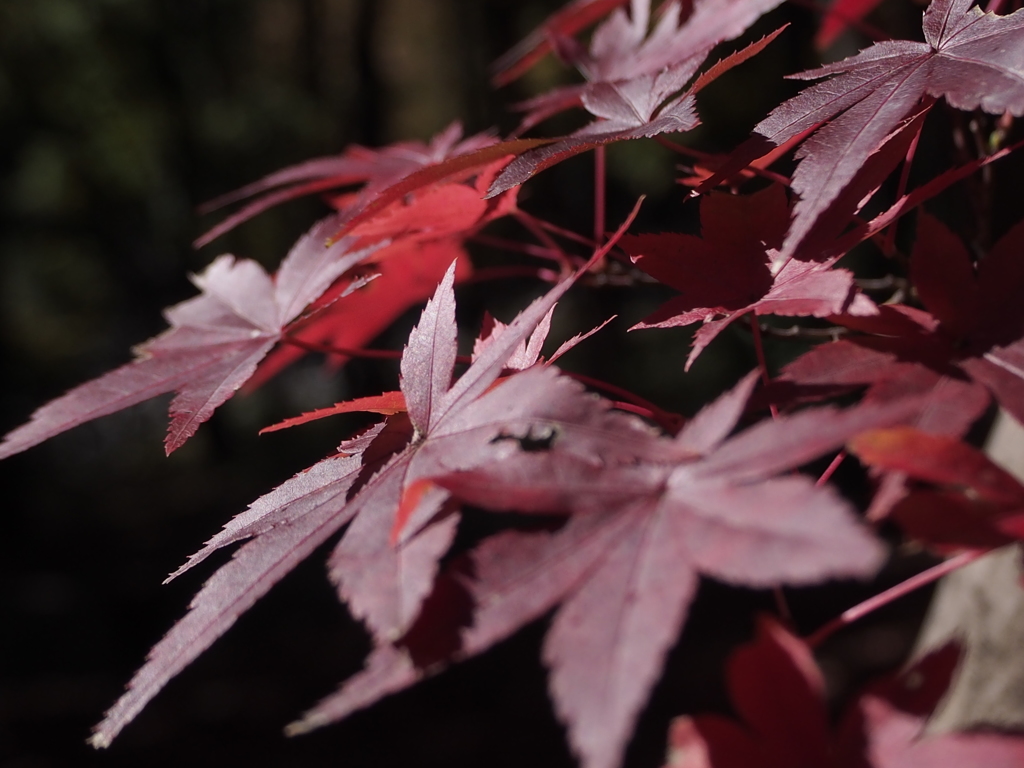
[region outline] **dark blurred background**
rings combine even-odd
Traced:
[[[497,95],[487,84],[487,65],[561,4],[558,0],[4,0],[0,5],[0,433],[19,425],[43,402],[130,359],[129,348],[163,330],[159,309],[195,293],[185,277],[225,250],[275,266],[295,238],[326,210],[316,199],[296,202],[265,214],[199,252],[189,243],[216,219],[196,215],[197,204],[274,170],[357,142],[376,146],[400,139],[427,139],[458,117],[470,132],[515,125],[504,106],[566,79],[551,60]],[[361,422],[333,420],[257,439],[256,429],[297,412],[394,386],[394,366],[356,361],[336,374],[311,357],[252,395],[234,398],[172,458],[162,456],[167,397],[91,423],[0,464],[0,767],[11,768],[82,766],[536,766],[573,764],[548,702],[538,654],[543,626],[533,627],[483,657],[310,737],[285,739],[280,728],[359,668],[369,642],[332,595],[320,552],[279,585],[223,639],[169,686],[105,753],[84,745],[90,729],[217,563],[163,588],[160,581],[245,504],[323,456]],[[686,377],[682,375],[687,333],[623,334],[665,295],[648,288],[596,291],[569,302],[581,321],[571,334],[613,309],[626,317],[571,363],[637,389],[666,407],[688,413],[754,365],[748,336],[733,332]],[[630,752],[629,765],[658,766],[668,717],[687,708],[723,707],[717,666],[735,641],[750,632],[750,615],[771,605],[765,596],[706,584]],[[759,23],[747,40],[792,20],[794,27],[769,56],[701,94],[706,126],[694,135],[705,149],[727,149],[794,87],[780,76],[816,63],[805,44],[815,22],[808,12],[786,7]],[[674,156],[651,143],[610,151],[610,224],[616,225],[641,191],[650,193],[638,229],[693,227],[697,210],[674,184]],[[584,157],[548,172],[548,188],[535,184],[522,199],[553,221],[588,232],[591,201],[591,160]],[[468,307],[515,306],[518,288],[480,286],[459,295]],[[906,641],[883,634],[873,644],[884,666]],[[377,344],[398,349],[416,311]],[[810,602],[805,619],[813,626],[828,616]]]

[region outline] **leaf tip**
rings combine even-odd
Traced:
[[[324,715],[309,714],[287,725],[283,730],[285,736],[289,738],[304,735],[325,726],[330,722]]]
[[[86,743],[95,749],[105,749],[109,747],[112,742],[112,737],[100,729],[87,739]]]

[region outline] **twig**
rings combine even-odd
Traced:
[[[920,573],[876,595],[849,609],[811,634],[806,641],[812,648],[816,647],[838,630],[860,619],[876,610],[973,562],[986,554],[989,550],[972,550],[962,553]]]

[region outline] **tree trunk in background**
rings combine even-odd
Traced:
[[[1013,545],[998,550],[941,580],[919,638],[915,656],[922,655],[952,639],[958,639],[965,645],[965,654],[948,695],[938,708],[929,728],[935,731],[962,730],[981,727],[1024,728],[1024,590],[1022,586],[1021,547]],[[1024,428],[1001,410],[986,446],[986,453],[1024,482]]]

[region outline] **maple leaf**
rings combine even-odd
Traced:
[[[465,239],[487,223],[515,210],[515,191],[489,202],[482,199],[483,193],[504,161],[500,160],[476,171],[472,184],[444,182],[426,187],[410,199],[396,199],[350,229],[348,235],[361,244],[376,244],[376,251],[366,262],[380,277],[339,303],[336,291],[326,294],[314,305],[309,318],[288,333],[292,344],[282,346],[272,352],[253,380],[251,386],[258,386],[307,353],[302,343],[323,351],[334,349],[359,349],[378,336],[409,308],[429,299],[450,263],[457,260],[456,283],[466,280],[472,275],[472,266],[464,245]],[[339,365],[348,358],[342,354],[332,354],[331,361]]]
[[[307,195],[364,183],[361,193],[349,204],[356,207],[418,170],[492,145],[497,141],[491,134],[483,133],[462,140],[462,125],[456,120],[427,144],[415,141],[400,142],[378,149],[354,145],[346,149],[341,155],[314,159],[280,170],[235,191],[212,200],[203,207],[203,211],[211,211],[248,198],[259,196],[210,230],[195,242],[195,247],[201,247],[262,212],[283,202]]]
[[[980,109],[995,114],[1024,115],[1024,72],[1019,65],[1024,58],[1024,11],[1002,17],[984,13],[969,0],[934,0],[923,14],[924,43],[884,40],[843,61],[793,76],[802,79],[832,78],[809,88],[777,108],[755,128],[753,137],[734,154],[740,166],[798,135],[821,124],[827,123],[802,144],[797,156],[801,161],[791,183],[801,197],[779,258],[785,260],[795,252],[815,222],[889,133],[925,96],[944,97],[951,106],[962,110]]]
[[[492,385],[503,370],[504,362],[545,317],[579,274],[561,283],[526,308],[479,356],[461,377],[452,385],[456,352],[454,285],[456,263],[452,263],[410,336],[401,364],[403,399],[408,410],[339,447],[340,456],[324,460],[253,503],[171,577],[180,575],[220,548],[252,536],[229,563],[215,573],[191,603],[190,610],[152,650],[145,665],[134,676],[126,692],[106,714],[91,739],[94,746],[105,747],[171,679],[224,633],[234,621],[293,567],[345,525],[349,526],[329,557],[329,575],[353,614],[367,623],[380,645],[398,638],[410,627],[431,589],[439,559],[452,543],[459,514],[446,505],[449,493],[438,486],[419,496],[415,515],[417,533],[396,549],[389,537],[406,489],[445,460],[445,451],[429,451],[434,442],[457,435],[459,415]],[[503,429],[502,412],[489,428],[496,435]],[[611,249],[614,239],[596,253],[587,267]],[[527,411],[536,405],[526,401],[519,406]],[[618,234],[635,218],[635,210]],[[479,432],[489,425],[475,424]]]
[[[186,568],[196,564],[217,548],[249,537],[256,536],[237,551],[229,563],[219,569],[206,583],[190,604],[190,610],[150,652],[146,663],[133,677],[128,690],[107,713],[89,741],[97,748],[107,747],[117,735],[174,676],[187,666],[233,625],[236,620],[274,585],[352,517],[343,512],[347,492],[363,468],[359,455],[324,460],[257,501],[191,559]]]
[[[816,48],[822,49],[827,48],[852,23],[858,22],[867,15],[879,4],[880,0],[835,0],[826,10],[815,39]]]
[[[514,81],[552,50],[552,39],[557,36],[567,36],[572,35],[604,17],[615,8],[626,4],[629,0],[575,0],[550,16],[544,23],[492,64],[494,84],[500,86]]]
[[[1003,768],[1019,765],[1024,755],[1024,738],[1002,734],[970,733],[923,734],[925,721],[946,690],[959,657],[959,649],[951,644],[925,657],[903,673],[871,685],[848,710],[835,730],[829,727],[824,698],[824,686],[810,649],[771,618],[761,617],[756,639],[738,649],[728,661],[727,679],[732,701],[741,722],[715,715],[676,718],[671,727],[666,768],[820,768],[851,766],[876,768],[942,768],[982,763]]]
[[[588,82],[581,86],[571,86],[531,100],[524,105],[528,112],[517,132],[521,132],[569,107],[581,105],[597,119],[556,143],[520,154],[502,171],[487,194],[493,196],[517,186],[540,171],[574,155],[608,143],[690,130],[699,123],[694,107],[695,100],[691,91],[669,99],[682,90],[715,44],[742,34],[756,19],[779,4],[780,0],[698,0],[684,20],[680,1],[674,0],[662,7],[660,18],[648,37],[651,0],[632,0],[630,16],[618,8],[594,31],[588,52],[567,38],[560,38],[559,50],[568,61],[578,67]]]
[[[683,94],[671,100],[666,99],[682,88],[699,66],[699,61],[685,63],[653,75],[645,74],[621,83],[597,83],[583,92],[580,98],[582,103],[597,119],[569,136],[542,147],[525,152],[516,158],[501,172],[488,192],[488,197],[499,195],[523,183],[539,172],[568,158],[602,145],[630,139],[649,138],[663,133],[688,131],[700,123],[694,108],[695,101],[692,94]]]
[[[683,17],[683,5],[677,0],[662,5],[660,18],[648,37],[650,0],[632,0],[630,16],[619,8],[594,32],[588,51],[567,35],[577,30],[559,30],[557,26],[549,31],[549,38],[555,42],[556,50],[566,62],[577,67],[588,83],[559,88],[516,106],[527,113],[516,132],[521,133],[540,122],[570,107],[585,105],[585,96],[599,83],[627,83],[640,78],[654,76],[685,65],[699,65],[713,45],[739,36],[758,18],[779,4],[779,0],[758,0],[754,2],[738,2],[734,0],[699,0],[690,7],[687,15]]]
[[[193,281],[203,294],[164,310],[171,329],[135,348],[137,360],[76,388],[35,411],[28,423],[10,432],[0,444],[0,459],[13,455],[73,427],[171,391],[178,392],[170,406],[171,421],[164,444],[168,454],[182,445],[253,373],[258,363],[281,339],[284,328],[343,273],[366,258],[373,249],[353,250],[354,240],[346,239],[324,247],[325,235],[336,227],[336,217],[327,217],[312,228],[291,250],[273,279],[258,263],[221,255]]]
[[[782,378],[804,384],[870,384],[867,399],[886,399],[915,392],[925,396],[926,407],[913,425],[926,431],[961,436],[987,407],[991,393],[1017,420],[1024,420],[1024,318],[1016,298],[1024,284],[1024,268],[1018,255],[1024,239],[1024,221],[1012,227],[975,268],[963,243],[935,218],[923,213],[918,220],[918,235],[911,257],[911,278],[928,312],[898,305],[884,307],[876,318],[835,317],[836,321],[867,334],[819,346],[784,368]]]
[[[761,424],[727,440],[757,379],[755,373],[698,415],[673,439],[658,437],[549,368],[534,368],[513,377],[465,409],[458,442],[434,440],[430,451],[444,454],[429,478],[464,501],[486,509],[573,514],[564,527],[552,534],[503,533],[476,548],[465,584],[475,611],[454,658],[477,654],[561,603],[543,647],[556,709],[569,728],[570,741],[588,768],[618,765],[636,717],[658,675],[665,654],[678,635],[701,573],[732,583],[761,587],[779,583],[808,583],[836,576],[865,576],[878,566],[882,551],[837,495],[800,476],[775,477],[837,446],[869,421],[898,421],[910,411],[905,404],[843,412],[820,410]],[[415,648],[398,643],[376,649],[365,670],[292,727],[294,733],[322,725],[423,678],[434,666],[416,663]],[[468,426],[525,400],[528,391],[545,391],[547,409],[507,420],[500,435]]]
[[[992,548],[1010,543],[1024,535],[1024,487],[1011,475],[978,450],[946,435],[934,435],[908,427],[868,431],[851,440],[847,448],[866,464],[940,486],[938,490],[913,490],[893,507],[891,515],[909,536],[932,545],[942,551],[967,548]]]
[[[701,200],[702,237],[672,233],[623,237],[621,246],[640,269],[682,293],[633,328],[685,326],[702,321],[686,363],[687,369],[714,338],[731,323],[748,314],[822,317],[848,312],[858,316],[878,313],[872,302],[855,289],[852,272],[832,268],[835,259],[825,262],[789,261],[778,274],[772,275],[773,252],[781,245],[788,221],[788,205],[784,189],[776,184],[748,197],[712,193]],[[744,221],[744,227],[736,227],[735,221]]]

